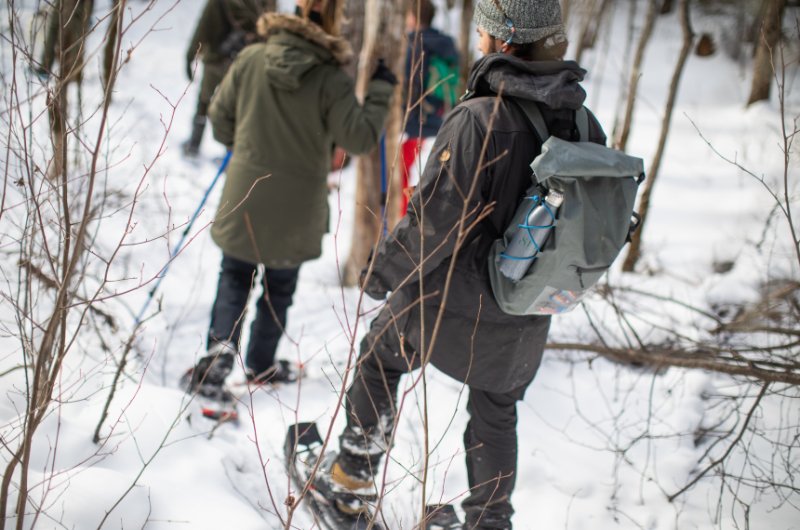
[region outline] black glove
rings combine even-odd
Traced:
[[[382,80],[387,82],[394,86],[399,82],[396,77],[392,72],[385,64],[383,59],[379,59],[378,63],[374,72],[371,79],[376,80]]]
[[[358,282],[359,288],[362,289],[365,294],[376,300],[384,300],[389,292],[390,288],[386,286],[374,269],[367,282],[367,273],[370,267],[374,252],[374,248],[370,250],[365,267],[361,271]]]
[[[371,274],[368,282],[366,282],[366,277],[367,267],[360,273],[359,284],[364,293],[368,295],[372,299],[380,301],[386,299],[389,289],[375,274],[376,273]]]
[[[189,80],[192,81],[194,76],[194,63],[193,59],[187,59],[186,66],[186,73]]]

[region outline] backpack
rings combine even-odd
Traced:
[[[444,103],[445,111],[453,108],[457,102],[458,98],[458,84],[459,80],[458,71],[458,64],[451,62],[440,56],[436,55],[432,55],[429,59],[426,92],[435,98]]]
[[[643,160],[589,141],[570,142],[550,135],[538,106],[533,102],[515,99],[541,139],[545,140],[540,153],[531,164],[533,183],[522,200],[511,224],[493,244],[488,259],[489,276],[495,299],[503,312],[514,315],[552,315],[572,310],[609,268],[638,225],[638,216],[633,210],[638,186],[644,178]],[[504,251],[515,231],[522,229],[532,230],[523,221],[530,210],[530,198],[545,196],[550,189],[563,193],[563,202],[554,214],[548,238],[532,259],[533,263],[521,279],[513,282],[498,270]],[[582,107],[576,113],[576,123],[581,139],[588,139],[588,111]]]

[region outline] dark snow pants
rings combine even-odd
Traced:
[[[464,433],[466,460],[470,494],[462,503],[468,529],[511,529],[511,517],[514,512],[510,502],[510,496],[514,488],[517,468],[517,421],[516,402],[524,397],[527,385],[508,392],[496,393],[470,388],[467,409],[471,417]],[[347,473],[361,475],[356,467],[373,466],[379,461],[374,450],[375,446],[386,447],[391,431],[400,377],[411,370],[407,362],[394,352],[400,352],[399,339],[395,333],[384,333],[376,340],[372,338],[374,327],[362,341],[358,370],[347,392],[347,427],[340,440],[341,454],[340,463]],[[347,447],[363,445],[361,454],[347,454]],[[407,342],[404,346],[405,355],[411,357],[413,350]],[[365,462],[364,454],[372,455]]]
[[[256,304],[256,314],[250,329],[250,336],[244,365],[256,373],[260,373],[272,367],[278,343],[286,324],[286,316],[296,288],[299,268],[285,269],[273,269],[265,268],[261,280],[263,291]],[[216,342],[227,340],[232,342],[239,348],[242,326],[249,296],[254,287],[258,271],[257,265],[251,264],[223,254],[216,298],[212,308],[211,322],[208,337],[208,348]]]

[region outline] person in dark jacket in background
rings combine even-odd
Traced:
[[[402,145],[402,174],[404,192],[401,196],[401,213],[405,213],[409,196],[418,182],[419,168],[424,167],[427,154],[447,112],[456,104],[457,94],[459,56],[453,39],[431,26],[437,10],[431,0],[408,0],[406,11],[406,24],[408,44],[405,66],[405,103],[409,106]]]
[[[327,491],[342,511],[368,510],[377,497],[376,478],[379,464],[389,445],[398,414],[397,393],[400,376],[429,363],[469,387],[469,421],[464,432],[469,493],[462,502],[467,529],[511,529],[513,511],[511,497],[517,477],[517,401],[522,399],[540,364],[550,324],[550,316],[515,316],[504,313],[494,300],[488,274],[487,256],[494,241],[501,237],[531,181],[530,163],[540,152],[542,143],[514,98],[534,101],[540,108],[551,134],[571,141],[578,138],[575,114],[587,97],[580,84],[586,72],[575,62],[562,60],[567,44],[558,0],[478,0],[474,16],[484,56],[472,66],[465,97],[445,118],[406,216],[376,249],[362,280],[365,293],[379,301],[391,294],[361,343],[357,371],[347,391],[346,410],[347,425],[339,439],[339,452],[319,474],[317,491]],[[589,140],[605,144],[605,134],[590,112]]]
[[[329,222],[327,177],[335,144],[356,155],[370,151],[378,142],[397,80],[381,62],[370,80],[362,104],[355,96],[354,81],[341,67],[353,58],[349,43],[338,34],[343,0],[297,0],[296,14],[265,13],[258,22],[259,33],[266,41],[246,47],[236,58],[211,102],[210,117],[215,138],[233,151],[211,235],[223,254],[217,291],[208,336],[208,352],[188,374],[188,390],[213,397],[224,393],[223,382],[231,370],[239,348],[243,314],[261,264],[263,295],[259,297],[244,362],[248,379],[257,382],[294,380],[295,375],[287,362],[275,363],[276,348],[285,328],[287,311],[292,302],[301,263],[321,256],[321,242]]]
[[[195,60],[198,56],[202,59],[202,75],[195,114],[192,123],[192,131],[190,137],[183,145],[183,153],[188,156],[194,156],[198,154],[206,124],[209,105],[215,90],[222,80],[234,57],[244,46],[257,40],[256,25],[257,21],[266,8],[266,0],[207,0],[186,53],[186,73],[190,81],[194,78]]]

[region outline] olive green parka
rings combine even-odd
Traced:
[[[261,263],[270,268],[292,268],[321,255],[321,238],[327,230],[329,217],[327,178],[334,143],[352,154],[366,153],[376,145],[386,117],[394,87],[387,81],[371,80],[362,104],[354,95],[354,80],[340,67],[353,57],[349,44],[341,38],[329,35],[314,23],[294,15],[267,13],[259,21],[259,31],[267,41],[246,47],[233,63],[212,101],[209,114],[215,138],[233,150],[219,207],[211,232],[212,238],[225,254],[252,263]]]

